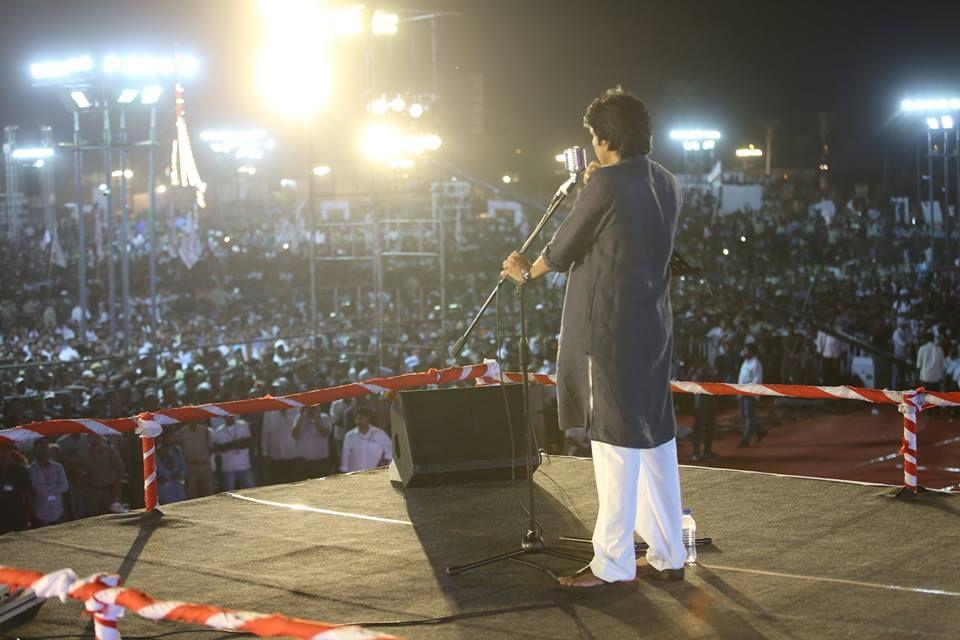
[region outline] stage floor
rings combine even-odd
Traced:
[[[883,497],[889,487],[687,466],[681,468],[684,503],[693,510],[701,535],[713,536],[714,546],[701,549],[700,562],[682,583],[642,581],[635,592],[571,592],[558,590],[545,573],[509,561],[454,577],[445,576],[444,568],[517,547],[524,521],[509,483],[414,489],[404,493],[390,486],[385,470],[257,489],[170,505],[160,525],[146,528],[135,515],[108,516],[0,537],[0,563],[40,570],[73,567],[81,576],[97,571],[119,572],[128,584],[159,598],[192,601],[341,623],[358,622],[408,638],[838,638],[956,638],[960,624],[960,497],[930,493],[911,501]],[[548,541],[560,535],[588,536],[597,511],[591,460],[554,457],[536,476],[541,519]],[[26,636],[89,633],[78,603],[47,602],[35,621],[16,630]],[[130,614],[120,622],[124,637],[187,629],[176,623],[151,623]],[[533,558],[559,573],[579,568],[575,563],[542,557]],[[458,618],[430,624],[409,621],[446,616]],[[229,637],[219,633],[186,633],[183,637]],[[399,621],[409,623],[379,627],[375,623]]]

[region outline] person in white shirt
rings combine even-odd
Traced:
[[[321,406],[306,407],[302,412],[293,431],[293,436],[297,443],[297,447],[301,460],[301,468],[298,473],[301,479],[315,478],[330,475],[330,445],[329,441],[332,429],[332,417],[325,411],[321,411]]]
[[[766,435],[766,430],[756,424],[755,414],[757,401],[756,397],[746,396],[740,396],[739,400],[741,416],[744,421],[742,435],[738,447],[748,447],[752,433],[756,430],[756,440],[758,444]],[[738,378],[738,384],[761,384],[763,376],[763,367],[755,352],[754,345],[749,343],[744,346],[743,353],[744,359],[741,366]]]
[[[923,343],[917,354],[917,367],[919,374],[921,386],[932,391],[941,391],[945,368],[944,354],[940,346],[935,342],[933,334],[928,331],[922,337]]]
[[[897,323],[897,327],[893,333],[892,338],[894,354],[895,358],[909,362],[911,358],[910,355],[910,334],[908,330],[909,324],[905,319],[898,319]],[[900,385],[907,383],[903,374],[902,367],[895,362],[892,369],[891,389],[900,389]]]
[[[219,419],[215,418],[210,421],[214,428],[213,438],[214,442],[214,450],[220,457],[220,466],[222,482],[222,490],[227,491],[249,488],[254,486],[254,480],[250,457],[250,447],[252,443],[251,431],[247,422],[243,420],[238,420],[233,416],[228,416]]]
[[[341,458],[340,472],[350,472],[370,469],[387,464],[392,460],[392,444],[389,436],[382,430],[370,424],[372,412],[365,407],[359,407],[355,413],[356,427],[348,432],[345,436]]]
[[[296,460],[299,456],[297,450],[297,443],[293,437],[292,432],[300,413],[299,409],[292,408],[284,410],[272,411],[264,413],[261,434],[261,453],[266,459],[267,474],[269,483],[276,484],[293,482],[297,480],[298,465]]]
[[[844,344],[837,338],[822,331],[818,331],[816,339],[816,344],[817,352],[821,358],[821,375],[823,384],[834,386],[841,384],[841,359],[844,349]]]

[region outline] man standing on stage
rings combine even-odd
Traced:
[[[650,160],[651,126],[648,110],[636,96],[613,89],[592,102],[584,117],[597,158],[585,171],[583,188],[573,209],[533,265],[515,252],[504,261],[502,275],[522,284],[552,271],[568,273],[561,327],[557,377],[560,429],[586,427],[591,440],[600,509],[593,537],[594,557],[589,566],[560,582],[569,587],[593,587],[611,583],[632,584],[638,574],[673,580],[682,579],[685,556],[681,530],[681,507],[675,424],[669,380],[673,347],[669,265],[681,200],[679,183],[665,168]],[[645,561],[636,562],[633,530],[650,545]]]

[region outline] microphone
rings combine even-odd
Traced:
[[[564,150],[564,165],[566,170],[572,174],[580,174],[584,172],[587,166],[585,150],[581,147],[577,146],[573,146]]]

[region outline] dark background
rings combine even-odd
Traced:
[[[730,157],[735,146],[763,143],[763,121],[776,117],[780,122],[773,159],[775,167],[817,167],[821,113],[829,121],[832,171],[836,180],[885,180],[908,193],[914,179],[915,148],[923,125],[897,113],[900,100],[909,95],[960,94],[960,2],[582,2],[527,0],[418,0],[373,5],[369,8],[459,11],[440,20],[441,91],[446,109],[444,149],[492,177],[516,171],[535,187],[552,182],[553,155],[567,145],[589,143],[579,123],[586,104],[605,88],[620,84],[647,100],[656,126],[655,154],[676,170],[678,154],[666,131],[677,126],[704,126],[724,131],[723,153]],[[82,0],[14,2],[6,0],[0,11],[0,124],[20,124],[25,140],[40,124],[53,124],[59,140],[69,137],[69,115],[47,90],[30,87],[28,64],[40,58],[113,52],[168,52],[176,47],[195,54],[203,62],[201,74],[187,86],[192,129],[228,124],[264,126],[282,140],[294,140],[298,130],[268,112],[251,79],[259,38],[258,11],[251,0],[153,1]],[[404,24],[392,43],[378,42],[380,64],[397,72],[381,74],[382,90],[403,89],[429,78],[426,23]],[[476,73],[483,76],[484,137],[458,134],[456,112],[464,107],[463,81]],[[356,116],[360,96],[338,94],[335,83],[333,100],[324,115],[320,146],[347,144],[332,133]],[[340,69],[347,75],[362,54],[354,42],[341,51]]]

